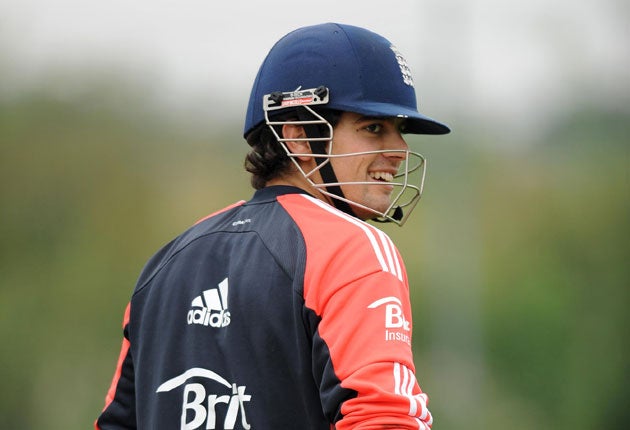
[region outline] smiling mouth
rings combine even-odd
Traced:
[[[368,174],[370,178],[377,181],[382,182],[388,183],[393,182],[394,178],[394,175],[388,172],[369,172]]]

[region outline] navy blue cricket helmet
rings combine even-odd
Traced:
[[[416,134],[445,134],[451,132],[447,126],[419,112],[412,76],[405,60],[392,43],[380,35],[360,27],[334,23],[326,23],[301,28],[291,32],[278,41],[272,48],[258,71],[251,93],[245,120],[244,133],[245,137],[265,120],[263,105],[264,96],[277,92],[290,92],[299,89],[326,87],[329,91],[329,100],[325,107],[342,111],[348,111],[370,116],[406,118],[405,132]]]

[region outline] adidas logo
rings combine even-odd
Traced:
[[[194,324],[215,327],[225,327],[230,324],[230,312],[227,310],[228,306],[228,278],[225,279],[215,287],[204,291],[201,295],[194,298],[191,304],[192,309],[187,313],[187,321],[189,325]]]

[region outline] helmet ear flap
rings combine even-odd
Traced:
[[[332,145],[333,125],[327,120],[329,127],[326,127],[330,134],[329,136],[322,136],[322,128],[315,124],[307,123],[312,119],[306,109],[298,111],[298,116],[301,121],[305,122],[304,129],[309,140],[312,153],[322,155],[321,157],[315,157],[316,162],[319,167],[319,171],[323,182],[327,191],[336,196],[340,197],[340,199],[332,199],[332,202],[335,207],[345,213],[355,216],[353,209],[346,201],[340,185],[325,185],[328,184],[336,184],[339,182],[329,158],[325,156],[327,153],[327,146]],[[321,137],[328,137],[329,141],[323,141]]]

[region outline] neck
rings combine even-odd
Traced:
[[[316,188],[312,186],[310,182],[299,173],[292,174],[286,175],[269,180],[265,185],[266,187],[271,186],[281,185],[292,186],[299,188],[305,191],[309,194],[319,199],[328,204],[333,205],[331,198],[323,194]]]

